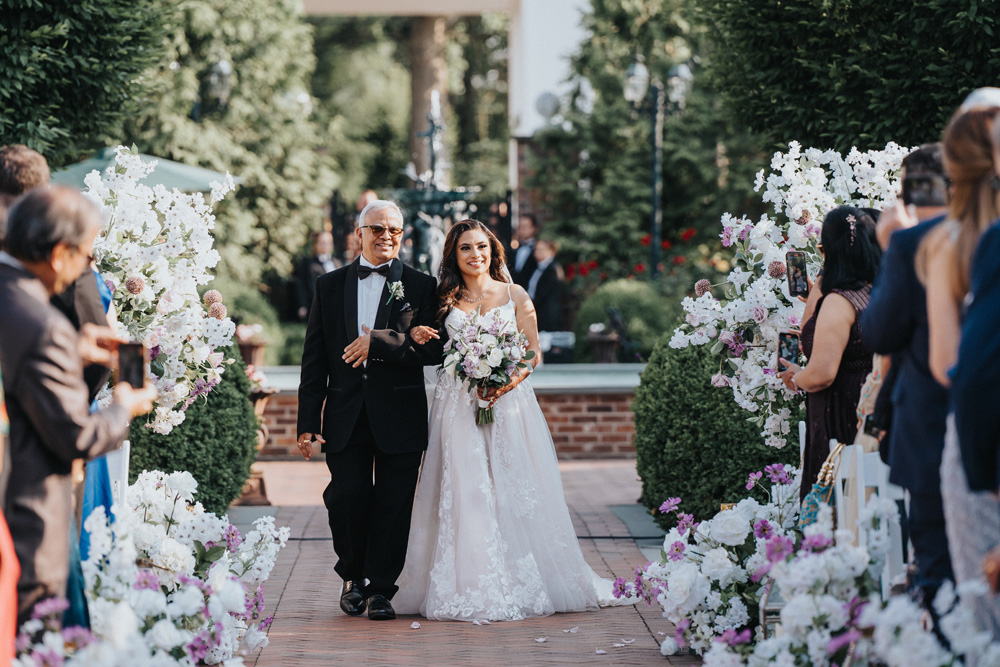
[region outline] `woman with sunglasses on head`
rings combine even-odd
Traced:
[[[875,233],[875,223],[871,215],[864,210],[850,206],[839,206],[827,214],[823,224],[820,249],[824,257],[823,272],[817,295],[815,288],[803,317],[801,339],[803,352],[810,362],[804,368],[780,359],[782,369],[777,375],[789,389],[806,392],[807,420],[806,443],[803,457],[802,498],[810,490],[830,452],[829,443],[832,438],[843,443],[853,443],[858,428],[856,411],[864,381],[872,369],[872,354],[862,340],[860,326],[861,314],[867,306],[881,256]]]
[[[529,382],[529,368],[516,371],[512,382],[483,396],[494,403],[495,423],[477,426],[477,397],[462,380],[440,369],[430,417],[430,441],[414,506],[406,563],[396,601],[400,611],[438,620],[481,621],[515,620],[620,603],[631,604],[634,600],[614,600],[611,580],[601,579],[585,561],[566,505],[553,440]],[[503,246],[484,223],[468,219],[453,226],[446,239],[438,289],[439,302],[438,321],[449,331],[458,331],[479,315],[498,316],[504,327],[512,326],[524,333],[535,356],[527,363],[537,365],[541,354],[535,309],[525,289],[513,283],[506,269]],[[430,343],[437,335],[435,328],[421,327],[410,333],[417,343]]]

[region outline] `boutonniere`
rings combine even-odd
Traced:
[[[394,299],[403,299],[404,295],[404,288],[401,281],[397,281],[389,284],[388,288],[390,296],[385,305],[389,305]]]

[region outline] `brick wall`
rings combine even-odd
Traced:
[[[559,459],[602,458],[634,458],[633,434],[634,430],[633,416],[630,408],[633,392],[579,393],[539,391],[537,397],[550,429]],[[257,458],[261,460],[300,459],[296,446],[296,427],[297,395],[293,392],[282,392],[271,397],[264,412],[265,423],[269,432],[268,439]]]

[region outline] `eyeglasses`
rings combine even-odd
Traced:
[[[379,225],[365,225],[360,227],[360,229],[369,229],[377,237],[382,236],[387,230],[391,237],[396,238],[403,234],[403,228],[399,227],[390,227]]]

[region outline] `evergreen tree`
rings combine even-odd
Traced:
[[[542,193],[546,229],[563,242],[562,260],[583,263],[584,270],[608,278],[632,275],[643,278],[649,270],[651,198],[651,123],[648,109],[632,110],[622,94],[628,67],[640,52],[652,78],[665,82],[671,67],[705,50],[704,28],[688,20],[692,13],[683,0],[595,0],[584,22],[589,34],[572,63],[575,85],[568,105],[549,127],[536,134],[530,186]],[[663,254],[665,291],[685,293],[691,288],[691,270],[683,265],[689,254],[707,256],[716,247],[720,215],[729,210],[753,215],[759,208],[752,198],[753,173],[765,164],[758,138],[735,130],[722,114],[715,91],[707,86],[699,66],[695,66],[695,83],[682,113],[667,106],[663,143]]]
[[[321,134],[313,116],[309,82],[315,63],[310,26],[301,19],[299,3],[292,0],[246,0],[236,3],[219,0],[168,0],[177,8],[166,39],[165,57],[150,74],[156,83],[140,114],[126,123],[122,138],[155,155],[232,173],[244,180],[234,196],[219,204],[215,234],[222,261],[218,272],[246,282],[289,274],[309,231],[322,227],[321,209],[336,185],[333,160],[319,152]]]
[[[980,86],[996,86],[1000,78],[1000,44],[997,39],[999,5],[993,0],[851,0],[839,3],[822,0],[710,0],[703,9],[716,34],[713,71],[732,114],[748,127],[767,134],[777,142],[799,141],[804,145],[848,151],[854,145],[863,150],[883,147],[889,141],[914,146],[939,138],[948,119],[968,92]]]
[[[162,39],[163,8],[161,0],[96,0],[88,2],[73,0],[0,0],[0,145],[23,143],[45,155],[50,165],[56,167],[81,159],[84,153],[99,145],[100,139],[134,109],[137,97],[141,97],[141,76],[157,57]]]

